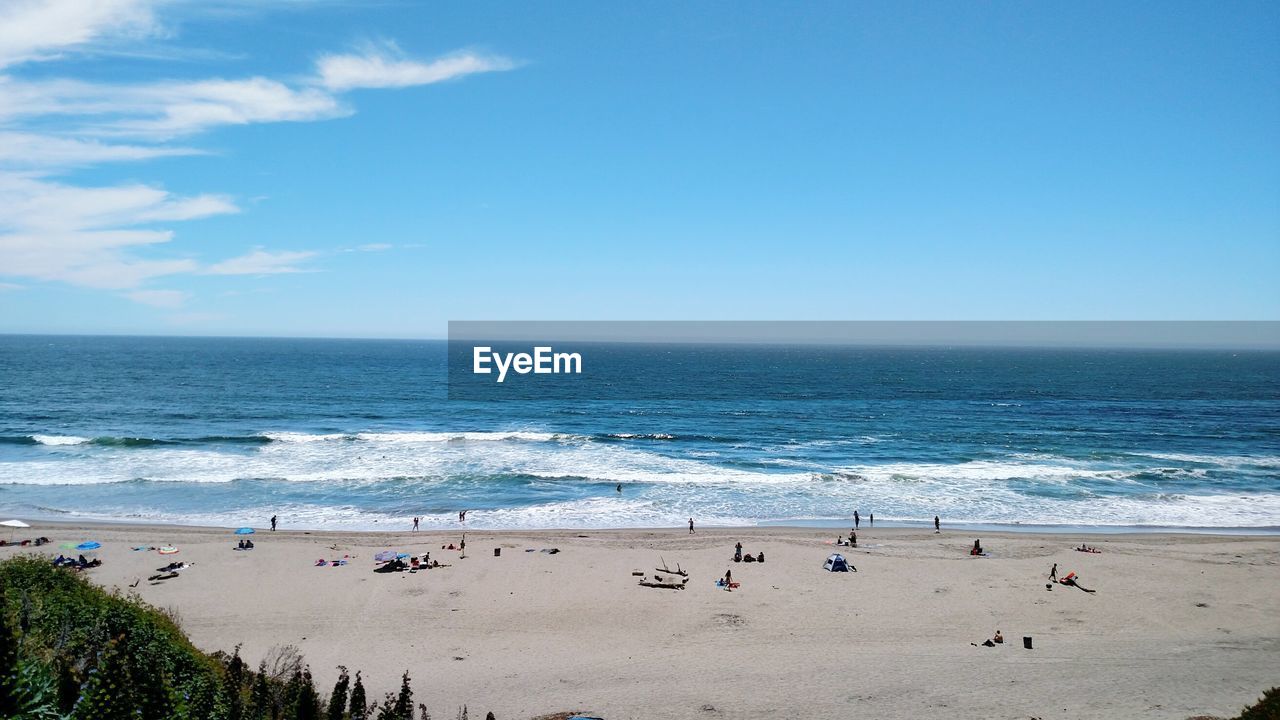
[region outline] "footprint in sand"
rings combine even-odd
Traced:
[[[745,626],[746,622],[742,617],[736,614],[722,614],[713,615],[713,620],[718,624],[725,627],[740,627]]]

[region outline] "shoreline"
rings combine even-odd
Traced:
[[[1203,536],[1254,538],[1280,538],[1280,526],[1246,527],[1096,525],[1071,525],[1011,524],[957,521],[943,524],[943,531],[1012,535],[1072,535],[1110,537]],[[241,526],[269,532],[266,527],[253,525],[227,526],[138,521],[126,518],[67,519],[40,515],[5,515],[37,525],[116,528],[165,528],[216,531],[231,531]],[[460,525],[452,527],[424,526],[417,534],[463,532],[506,534],[591,532],[652,533],[683,530],[684,526],[627,527],[607,526],[584,526],[535,528],[470,526]],[[853,518],[845,520],[793,520],[763,521],[754,525],[697,525],[698,529],[723,531],[780,530],[808,531],[827,530],[846,531],[853,526]],[[283,527],[278,533],[390,535],[415,533],[406,524],[406,529],[375,528]],[[880,530],[930,532],[933,525],[923,522],[884,521],[872,527],[864,520],[857,532]]]
[[[416,696],[437,717],[451,717],[460,705],[507,720],[575,709],[609,719],[774,718],[803,710],[804,717],[956,718],[1186,718],[1198,715],[1230,717],[1278,681],[1273,670],[1280,658],[1280,611],[1272,597],[1280,582],[1280,537],[1168,533],[1058,535],[862,526],[858,549],[834,545],[831,528],[771,527],[632,530],[467,530],[467,554],[442,549],[462,530],[256,531],[254,551],[237,553],[231,529],[115,523],[37,522],[14,537],[50,536],[50,546],[0,548],[0,559],[33,552],[53,557],[64,542],[101,541],[103,565],[84,572],[91,581],[171,611],[197,646],[206,651],[240,649],[253,666],[280,647],[296,646],[326,692],[341,665],[362,673],[371,698],[395,690],[405,669],[412,674]],[[387,549],[430,556],[449,566],[420,573],[374,574],[373,554]],[[683,567],[692,577],[684,591],[640,587],[634,571],[650,576],[662,565]],[[1097,593],[1044,584],[1054,562]],[[833,551],[846,555],[859,572],[829,574],[821,565]],[[194,566],[154,586],[145,578],[175,559]],[[764,564],[731,562],[735,541],[768,557]],[[742,586],[731,593],[714,586],[728,569]],[[999,628],[1009,643],[996,649],[977,646]],[[347,556],[349,565],[316,567],[316,560]],[[967,555],[977,536],[991,557]],[[174,556],[132,547],[177,546]],[[1082,539],[1102,554],[1072,552]],[[1034,650],[1021,647],[1022,636],[1034,637]]]

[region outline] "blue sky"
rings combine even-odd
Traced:
[[[440,337],[449,319],[1280,319],[1280,5],[1273,3],[487,3],[111,0],[14,0],[0,4],[0,332],[51,332]]]

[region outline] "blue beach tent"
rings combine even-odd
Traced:
[[[824,569],[831,572],[849,572],[849,567],[845,558],[839,554],[832,554],[827,559],[824,565]]]

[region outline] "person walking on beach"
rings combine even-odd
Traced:
[[[273,514],[273,515],[270,519],[270,528],[272,532],[276,531],[277,525],[277,516]]]
[[[412,531],[417,532],[419,529],[420,518],[417,516],[413,516]]]
[[[860,525],[860,518],[859,513],[856,509],[854,514],[855,526],[855,531]]]
[[[934,518],[935,532],[940,534],[940,519],[936,514]]]
[[[1058,564],[1054,563],[1049,574],[1049,579],[1053,582],[1057,582],[1057,565]]]
[[[689,534],[695,534],[694,525],[694,521],[691,516],[688,521]]]

